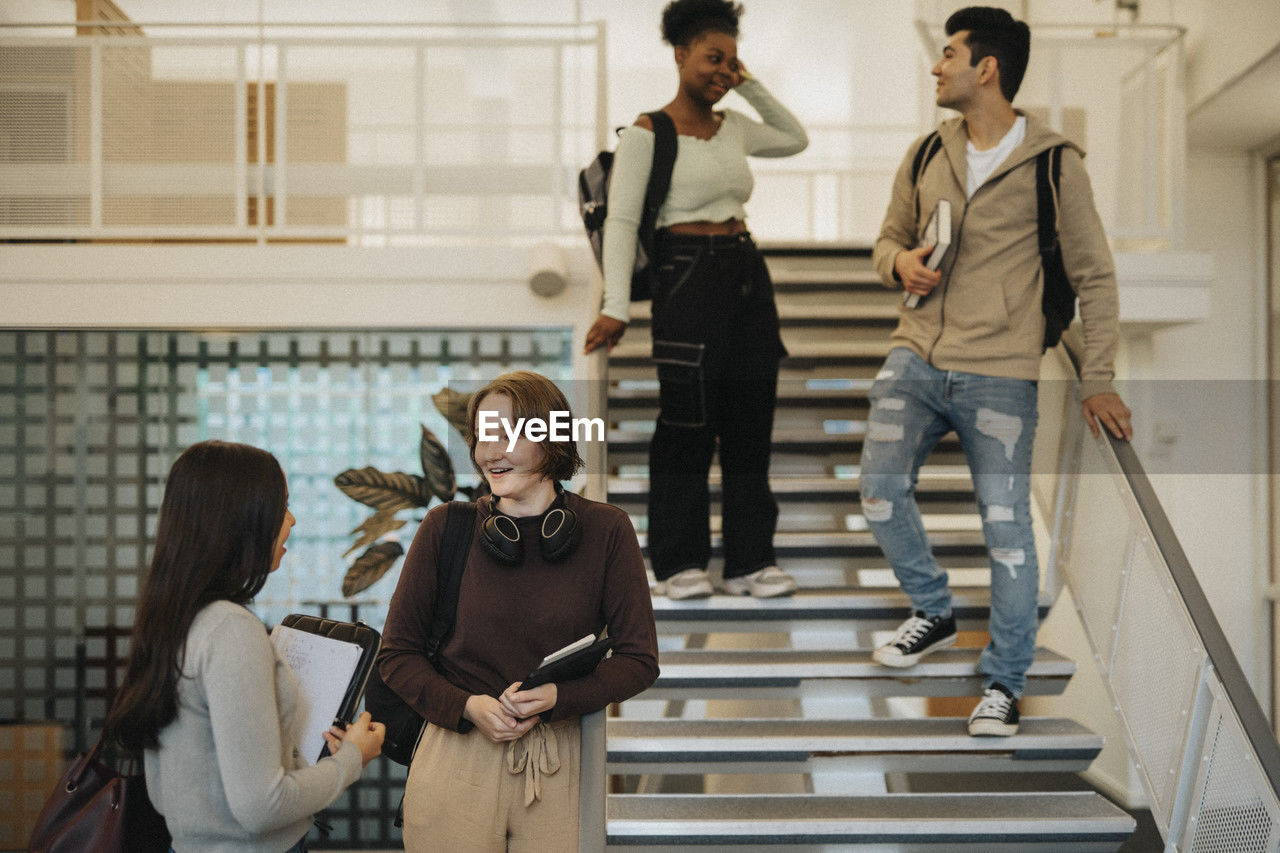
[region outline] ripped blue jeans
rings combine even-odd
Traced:
[[[946,433],[955,430],[971,471],[991,566],[991,642],[982,653],[978,668],[985,688],[998,681],[1020,697],[1034,656],[1037,626],[1038,568],[1030,509],[1030,478],[1033,442],[1037,420],[1037,387],[1036,382],[935,369],[908,348],[893,348],[870,392],[871,410],[861,460],[861,498],[864,517],[914,608],[930,616],[949,615],[952,603],[947,574],[935,560],[914,495],[920,466]]]

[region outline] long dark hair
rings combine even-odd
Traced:
[[[262,589],[271,570],[275,544],[287,509],[287,487],[279,462],[268,452],[247,445],[206,440],[190,447],[177,459],[170,471],[160,509],[153,558],[138,599],[127,671],[120,693],[107,721],[107,730],[125,749],[157,748],[159,732],[177,717],[177,691],[186,636],[198,612],[208,603],[222,599],[241,604],[247,603]]]

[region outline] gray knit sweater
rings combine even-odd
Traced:
[[[245,607],[220,600],[202,608],[191,626],[185,647],[177,718],[160,732],[160,749],[145,752],[148,795],[165,818],[177,853],[284,853],[307,833],[314,813],[330,805],[362,773],[361,753],[354,744],[344,743],[337,754],[308,767],[292,745],[299,721],[298,685],[287,664],[278,660],[262,622]]]

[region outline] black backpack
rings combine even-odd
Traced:
[[[1076,295],[1069,282],[1063,262],[1057,227],[1054,197],[1058,194],[1063,143],[1039,152],[1036,159],[1038,229],[1038,243],[1044,275],[1044,285],[1042,295],[1042,311],[1045,317],[1044,350],[1056,346],[1064,330],[1070,325],[1075,314]],[[911,174],[913,190],[927,165],[941,147],[939,132],[934,131],[922,143],[915,155]],[[918,222],[920,212],[919,195],[915,192],[915,214]]]
[[[437,668],[440,650],[449,637],[455,622],[460,584],[474,530],[476,504],[471,502],[449,502],[446,511],[446,522],[437,559],[437,587],[425,657]],[[365,707],[377,722],[385,723],[386,733],[381,754],[393,761],[406,766],[410,764],[425,723],[420,715],[386,685],[375,667],[371,673],[365,691]]]
[[[677,150],[677,141],[674,123],[663,110],[647,113],[652,123],[655,139],[653,160],[645,197],[631,282],[631,301],[644,301],[652,298],[652,259],[654,252],[654,237],[657,214],[668,193]],[[603,229],[607,214],[608,192],[615,154],[611,151],[601,151],[591,163],[578,174],[580,211],[597,263],[602,269]]]

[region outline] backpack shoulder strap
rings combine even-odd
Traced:
[[[426,656],[434,665],[455,623],[460,585],[475,528],[476,506],[474,502],[453,501],[447,504],[445,525],[438,553],[436,594],[426,652]]]
[[[656,224],[657,215],[668,194],[677,151],[678,140],[673,120],[664,110],[657,110],[647,114],[652,124],[655,137],[654,154],[644,201],[640,232],[648,250]]]
[[[912,164],[911,179],[915,212],[915,217],[918,223],[920,213],[920,206],[918,186],[919,180],[929,163],[941,148],[941,140],[939,132],[935,130],[925,138],[917,150]]]
[[[1038,245],[1043,273],[1042,310],[1046,321],[1043,345],[1045,349],[1056,345],[1074,317],[1076,296],[1066,272],[1059,241],[1059,198],[1061,161],[1064,145],[1060,144],[1046,149],[1038,154],[1036,160],[1037,219]]]
[[[1062,144],[1044,150],[1037,155],[1036,175],[1038,228],[1038,239],[1040,252],[1043,257],[1056,246],[1058,237],[1058,200],[1060,183]]]

